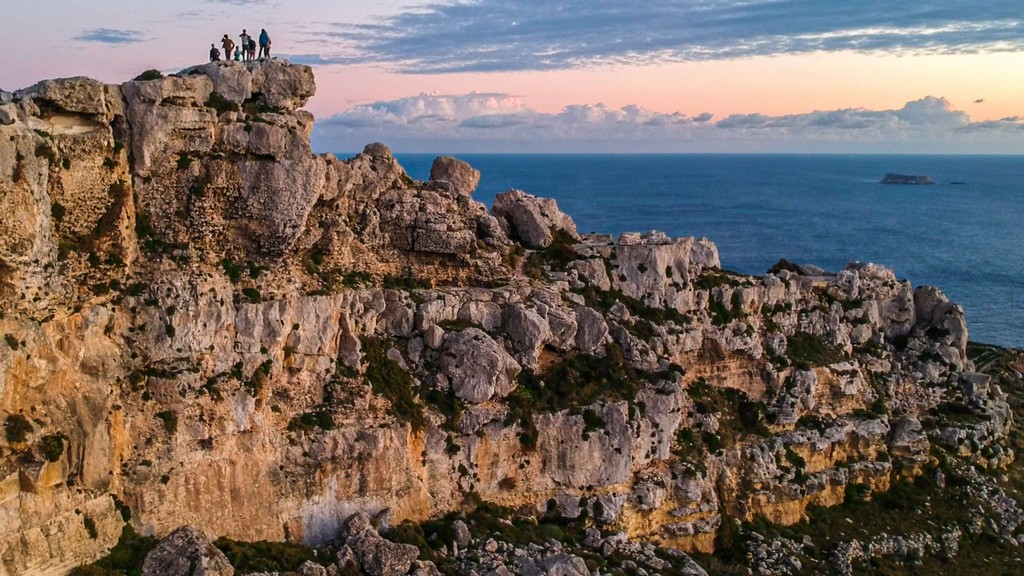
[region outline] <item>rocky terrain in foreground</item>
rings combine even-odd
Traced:
[[[956,573],[986,563],[990,573],[1013,573],[1024,538],[1020,472],[1012,465],[1022,437],[1013,417],[1024,407],[1021,353],[970,344],[963,311],[934,287],[914,287],[879,265],[855,263],[836,273],[782,261],[760,278],[724,271],[712,241],[659,234],[581,235],[553,201],[515,190],[499,194],[490,210],[472,198],[480,173],[456,158],[437,158],[428,181],[412,180],[381,143],[348,160],[313,155],[307,138],[314,118],[300,108],[315,91],[310,68],[272,61],[200,65],[169,78],[150,73],[116,87],[81,78],[53,80],[0,96],[0,439],[0,574],[79,574],[755,574]]]

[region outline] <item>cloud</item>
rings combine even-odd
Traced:
[[[321,37],[340,42],[361,61],[392,63],[404,72],[421,73],[563,69],[602,63],[645,63],[723,59],[775,54],[838,51],[917,53],[953,53],[987,51],[1019,51],[1024,49],[1024,4],[1002,0],[919,0],[911,3],[886,0],[860,0],[856,2],[809,0],[563,0],[543,2],[532,0],[444,0],[409,10],[370,24],[339,24]]]
[[[974,151],[1024,151],[1024,118],[1014,117],[985,122],[972,122],[966,113],[956,109],[944,98],[928,96],[891,110],[844,109],[775,116],[757,113],[731,115],[714,123],[709,112],[693,116],[653,111],[634,105],[614,108],[601,104],[573,104],[554,114],[530,110],[519,96],[502,93],[473,93],[462,95],[422,94],[412,97],[361,105],[316,123],[313,140],[323,150],[359,150],[364,143],[379,139],[405,151],[435,151],[439,148],[473,151],[560,152],[570,151],[635,152],[713,151],[870,151],[876,146],[909,152],[953,150]]]
[[[87,30],[74,37],[74,40],[85,42],[91,42],[111,44],[125,44],[138,43],[145,40],[141,32],[133,30],[124,30],[104,28],[98,28]]]
[[[276,57],[283,58],[295,64],[303,64],[313,66],[354,63],[351,57],[334,56],[315,54],[291,54],[285,53],[276,55]]]

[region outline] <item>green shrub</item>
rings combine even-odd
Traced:
[[[137,76],[132,80],[137,81],[149,81],[164,78],[164,75],[159,70],[155,69],[148,69]]]
[[[363,337],[362,342],[364,358],[367,364],[365,375],[374,393],[384,396],[391,402],[391,413],[400,420],[409,423],[414,430],[422,430],[426,424],[423,408],[415,400],[412,387],[412,377],[396,362],[387,357],[387,351],[380,339],[371,337]]]
[[[605,429],[606,423],[596,411],[590,408],[588,408],[583,411],[582,415],[585,427],[584,430],[584,434],[594,431]]]
[[[178,418],[176,413],[171,410],[166,410],[157,413],[155,416],[162,421],[167,432],[174,434],[176,431],[178,423]]]
[[[58,221],[62,220],[66,213],[66,208],[62,204],[54,202],[51,206],[51,215],[54,220]]]
[[[92,564],[73,568],[68,576],[136,576],[141,575],[142,565],[146,555],[157,543],[155,538],[147,536],[141,536],[136,533],[130,524],[126,524],[116,545],[106,555]]]
[[[34,429],[29,420],[24,416],[20,414],[13,414],[7,417],[4,427],[5,431],[5,436],[8,442],[15,443],[24,442],[28,436]]]
[[[418,278],[410,276],[399,276],[385,275],[382,280],[382,284],[384,288],[400,290],[406,290],[429,289],[433,287],[433,282],[428,278]]]
[[[804,332],[798,332],[787,338],[787,346],[786,353],[789,360],[794,366],[804,369],[809,369],[815,366],[824,366],[843,361],[847,357],[841,350],[827,342],[823,337]]]
[[[316,550],[306,546],[285,542],[269,542],[265,541],[249,542],[236,541],[221,537],[214,542],[215,546],[223,552],[235,569],[236,573],[265,572],[288,572],[293,571],[307,561],[315,561],[317,557]]]
[[[299,416],[293,417],[288,426],[288,430],[293,431],[300,431],[310,432],[317,428],[327,431],[336,429],[336,424],[331,413],[326,410],[317,410],[319,411],[305,413]]]
[[[58,462],[64,451],[64,444],[65,436],[59,433],[50,435],[43,436],[40,441],[40,446],[44,456],[49,462]]]
[[[250,287],[246,287],[241,290],[241,294],[248,299],[251,303],[258,303],[262,301],[261,293],[258,289]]]
[[[222,262],[222,266],[226,275],[233,284],[239,283],[242,275],[243,269],[240,265],[234,263],[232,260],[225,258]]]

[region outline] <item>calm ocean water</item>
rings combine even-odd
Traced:
[[[536,195],[555,198],[583,232],[663,231],[674,236],[706,236],[717,244],[724,267],[748,274],[762,274],[781,257],[838,271],[850,260],[872,261],[890,267],[915,285],[935,284],[966,310],[972,340],[1024,348],[1024,157],[991,156],[712,155],[469,155],[458,155],[483,173],[475,198],[490,206],[496,193],[515,187]],[[886,172],[930,175],[936,186],[885,186],[877,183]],[[427,179],[434,155],[396,155],[413,178]]]

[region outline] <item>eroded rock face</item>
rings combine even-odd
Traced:
[[[967,360],[964,312],[934,288],[917,289],[876,264],[854,264],[835,274],[803,265],[758,278],[721,271],[717,248],[710,241],[655,233],[581,237],[553,202],[513,190],[498,197],[492,215],[470,197],[479,175],[462,161],[440,158],[428,183],[412,181],[384,144],[372,144],[350,160],[313,156],[307,139],[313,118],[297,108],[312,94],[308,68],[275,62],[203,65],[172,77],[108,86],[82,79],[49,81],[0,102],[0,336],[0,421],[25,416],[24,437],[0,442],[0,572],[56,574],[95,558],[118,540],[126,506],[137,531],[165,536],[187,521],[199,530],[240,540],[333,541],[356,512],[418,520],[458,509],[468,493],[515,508],[587,518],[624,535],[594,540],[611,555],[630,536],[708,551],[729,517],[797,522],[808,505],[837,505],[851,483],[885,491],[892,481],[919,473],[933,443],[992,467],[1004,466],[1013,456],[998,445],[1013,418],[1006,397]],[[348,558],[370,573],[429,572],[429,565],[413,565],[414,549],[386,543],[361,517],[349,522]],[[949,403],[967,405],[983,422],[934,424],[930,410]],[[523,569],[577,571],[579,563],[554,551],[524,560]],[[202,553],[201,534],[174,536]],[[219,569],[211,552],[204,569]],[[378,344],[386,361],[367,351]]]

